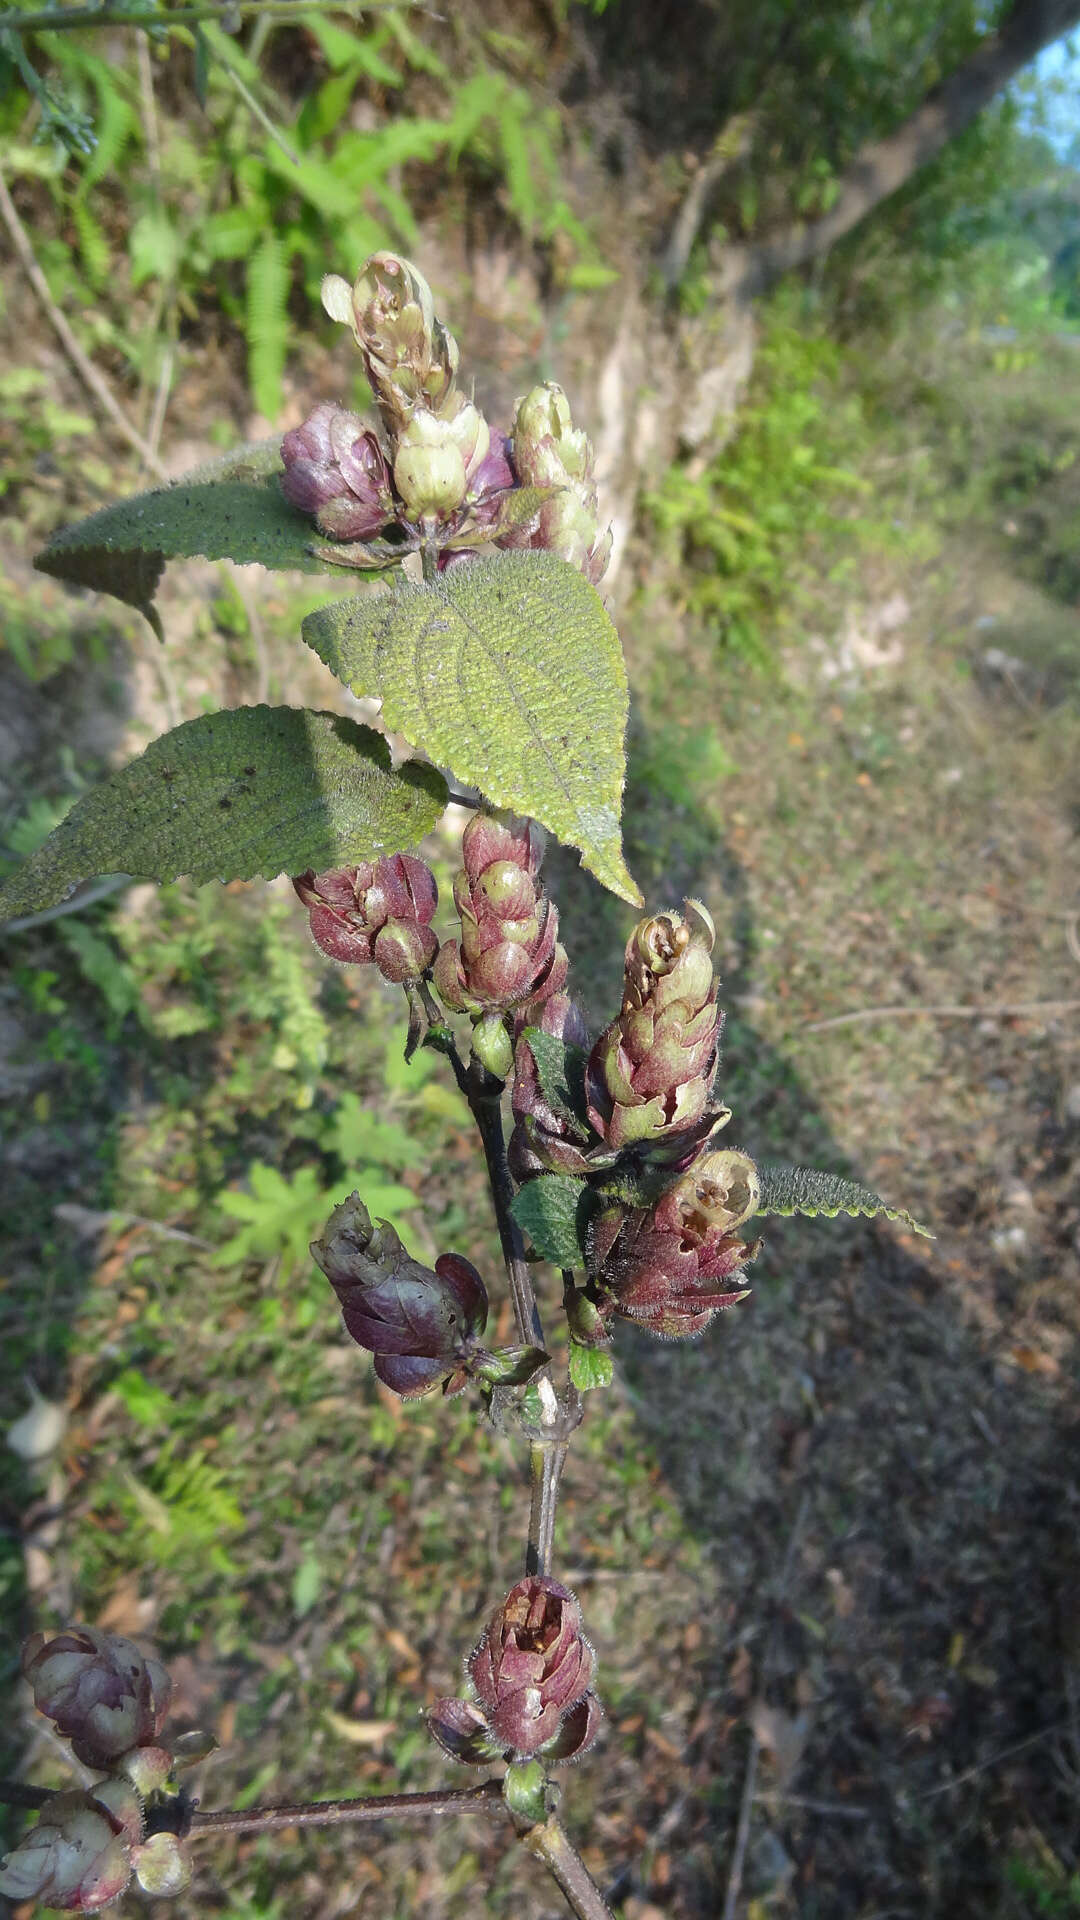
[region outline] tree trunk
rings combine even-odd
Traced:
[[[934,90],[896,133],[869,145],[858,154],[841,181],[838,197],[828,212],[813,222],[796,224],[771,239],[727,249],[724,265],[726,287],[738,303],[751,299],[786,272],[819,256],[857,225],[961,132],[1013,77],[1045,47],[1080,23],[1080,0],[1016,0],[999,29],[985,39],[967,61]]]

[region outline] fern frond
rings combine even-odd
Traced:
[[[289,336],[287,304],[290,287],[289,265],[281,239],[274,233],[266,233],[248,263],[246,280],[245,327],[248,352],[248,377],[254,401],[259,411],[272,421],[279,413],[282,402],[282,380]]]

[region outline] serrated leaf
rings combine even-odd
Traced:
[[[588,1057],[586,1050],[536,1028],[529,1027],[524,1033],[535,1063],[541,1091],[547,1104],[569,1122],[582,1140],[589,1139],[590,1130],[585,1119],[585,1070]]]
[[[582,1205],[587,1189],[586,1181],[563,1175],[544,1174],[529,1182],[515,1195],[511,1209],[518,1224],[529,1236],[537,1253],[561,1268],[572,1268],[580,1264],[583,1258]]]
[[[625,767],[626,677],[618,636],[597,592],[578,570],[547,552],[502,552],[446,572],[437,582],[420,586],[404,582],[392,592],[324,607],[303,622],[303,636],[336,675],[358,693],[382,697],[385,722],[496,805],[534,818],[581,851],[584,865],[609,889],[637,906],[643,900],[622,859],[620,824]]]
[[[212,560],[229,558],[242,563],[256,562],[271,570],[326,571],[326,563],[311,550],[318,536],[312,519],[289,506],[280,489],[280,439],[247,445],[197,468],[180,480],[102,510],[56,533],[34,561],[35,568],[70,583],[109,593],[143,612],[161,637],[160,623],[151,603],[167,559],[200,556]]]
[[[610,1353],[572,1340],[569,1345],[569,1371],[572,1384],[582,1392],[607,1387],[613,1379],[613,1360]]]
[[[445,782],[436,770],[413,760],[394,770],[384,736],[340,716],[300,709],[257,706],[199,717],[158,738],[141,756],[82,798],[19,870],[0,884],[0,920],[48,907],[64,899],[81,879],[116,872],[161,882],[187,875],[196,881],[243,879],[349,863],[412,847],[431,829],[447,801]]]
[[[756,1217],[764,1215],[796,1215],[836,1217],[840,1214],[856,1217],[884,1217],[901,1223],[920,1235],[934,1237],[929,1231],[904,1210],[893,1208],[880,1196],[857,1183],[827,1172],[775,1163],[764,1163],[757,1166],[761,1182],[761,1197]]]

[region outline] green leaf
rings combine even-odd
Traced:
[[[326,564],[311,551],[317,533],[312,519],[289,506],[280,489],[280,440],[248,445],[203,465],[179,481],[102,510],[54,535],[34,562],[36,568],[70,583],[109,593],[142,611],[162,638],[160,622],[152,603],[167,559],[198,556],[308,572],[326,571]]]
[[[587,1187],[585,1180],[557,1174],[544,1174],[530,1181],[515,1195],[511,1209],[519,1225],[529,1235],[537,1254],[561,1268],[572,1268],[580,1264],[584,1251],[579,1223]]]
[[[323,607],[303,621],[303,637],[340,678],[358,693],[382,697],[384,721],[495,804],[535,818],[581,852],[585,866],[617,895],[639,906],[642,898],[623,861],[620,833],[628,688],[618,636],[596,591],[578,570],[547,552],[503,552],[448,571],[433,585],[401,584],[391,592]]]
[[[270,1257],[284,1252],[297,1261],[305,1257],[311,1240],[318,1234],[334,1203],[323,1187],[314,1167],[304,1166],[290,1180],[273,1167],[257,1161],[249,1168],[249,1192],[227,1190],[219,1196],[220,1209],[241,1223],[240,1230],[219,1248],[212,1263],[217,1267],[228,1267],[253,1257]]]
[[[45,842],[0,887],[0,920],[48,907],[64,899],[81,879],[114,872],[162,882],[186,875],[198,883],[323,869],[410,848],[432,828],[446,802],[446,785],[437,770],[412,760],[393,770],[384,736],[337,715],[258,705],[210,715],[185,723],[152,743],[145,753],[79,800]]]
[[[569,1043],[538,1028],[525,1028],[524,1035],[534,1059],[541,1091],[548,1104],[571,1124],[582,1140],[589,1139],[590,1129],[586,1121],[585,1070],[588,1057],[586,1049]]]
[[[292,1602],[295,1615],[301,1619],[308,1614],[318,1599],[323,1584],[322,1571],[318,1560],[309,1547],[297,1567],[292,1584]]]
[[[572,1383],[582,1392],[609,1386],[613,1378],[613,1359],[609,1352],[571,1340],[569,1347],[569,1372]]]
[[[758,1166],[761,1183],[761,1197],[757,1215],[796,1215],[836,1217],[840,1214],[856,1217],[884,1217],[901,1223],[920,1235],[933,1237],[929,1230],[916,1221],[905,1211],[891,1207],[876,1193],[854,1182],[828,1172],[774,1163],[765,1163]]]
[[[150,208],[136,220],[131,229],[128,242],[131,265],[132,286],[140,286],[148,279],[170,280],[175,277],[182,255],[182,242],[178,229],[163,207]]]
[[[503,1794],[507,1805],[517,1818],[533,1825],[541,1823],[547,1818],[545,1769],[536,1759],[526,1762],[516,1762],[508,1768],[503,1780]]]
[[[291,278],[290,266],[282,239],[272,230],[263,234],[248,263],[245,288],[245,327],[248,352],[248,378],[256,408],[269,420],[276,419],[282,403],[282,380],[289,338],[288,298]]]

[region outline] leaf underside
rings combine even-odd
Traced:
[[[642,898],[623,861],[620,827],[625,761],[623,742],[628,702],[626,675],[617,633],[596,591],[578,570],[547,552],[502,552],[449,570],[431,585],[399,584],[391,591],[322,608],[303,621],[303,637],[335,674],[358,694],[382,697],[384,722],[499,807],[532,817],[582,853],[583,863],[606,887],[637,906]]]
[[[281,491],[280,439],[246,445],[199,467],[176,482],[110,506],[55,534],[34,561],[35,567],[69,583],[109,593],[143,612],[162,638],[161,624],[152,602],[167,559],[189,557],[256,562],[271,570],[327,571],[327,561],[312,550],[319,537],[312,519],[289,505]]]
[[[444,780],[434,768],[413,760],[394,770],[384,736],[340,716],[301,709],[256,706],[217,713],[189,721],[152,743],[145,753],[81,799],[54,832],[0,888],[0,920],[49,907],[64,899],[82,879],[116,872],[160,882],[187,875],[196,881],[246,879],[347,864],[412,847],[432,828],[448,799]]]
[[[932,1233],[903,1210],[891,1207],[879,1195],[857,1183],[827,1172],[775,1163],[762,1163],[758,1167],[761,1184],[761,1196],[756,1215],[795,1215],[835,1217],[842,1214],[852,1217],[883,1217],[903,1224],[916,1233],[932,1239]]]
[[[529,1236],[537,1253],[543,1258],[562,1268],[572,1268],[580,1264],[583,1254],[583,1235],[582,1204],[587,1193],[586,1181],[569,1176],[544,1174],[528,1182],[515,1195],[511,1209],[519,1225]]]

